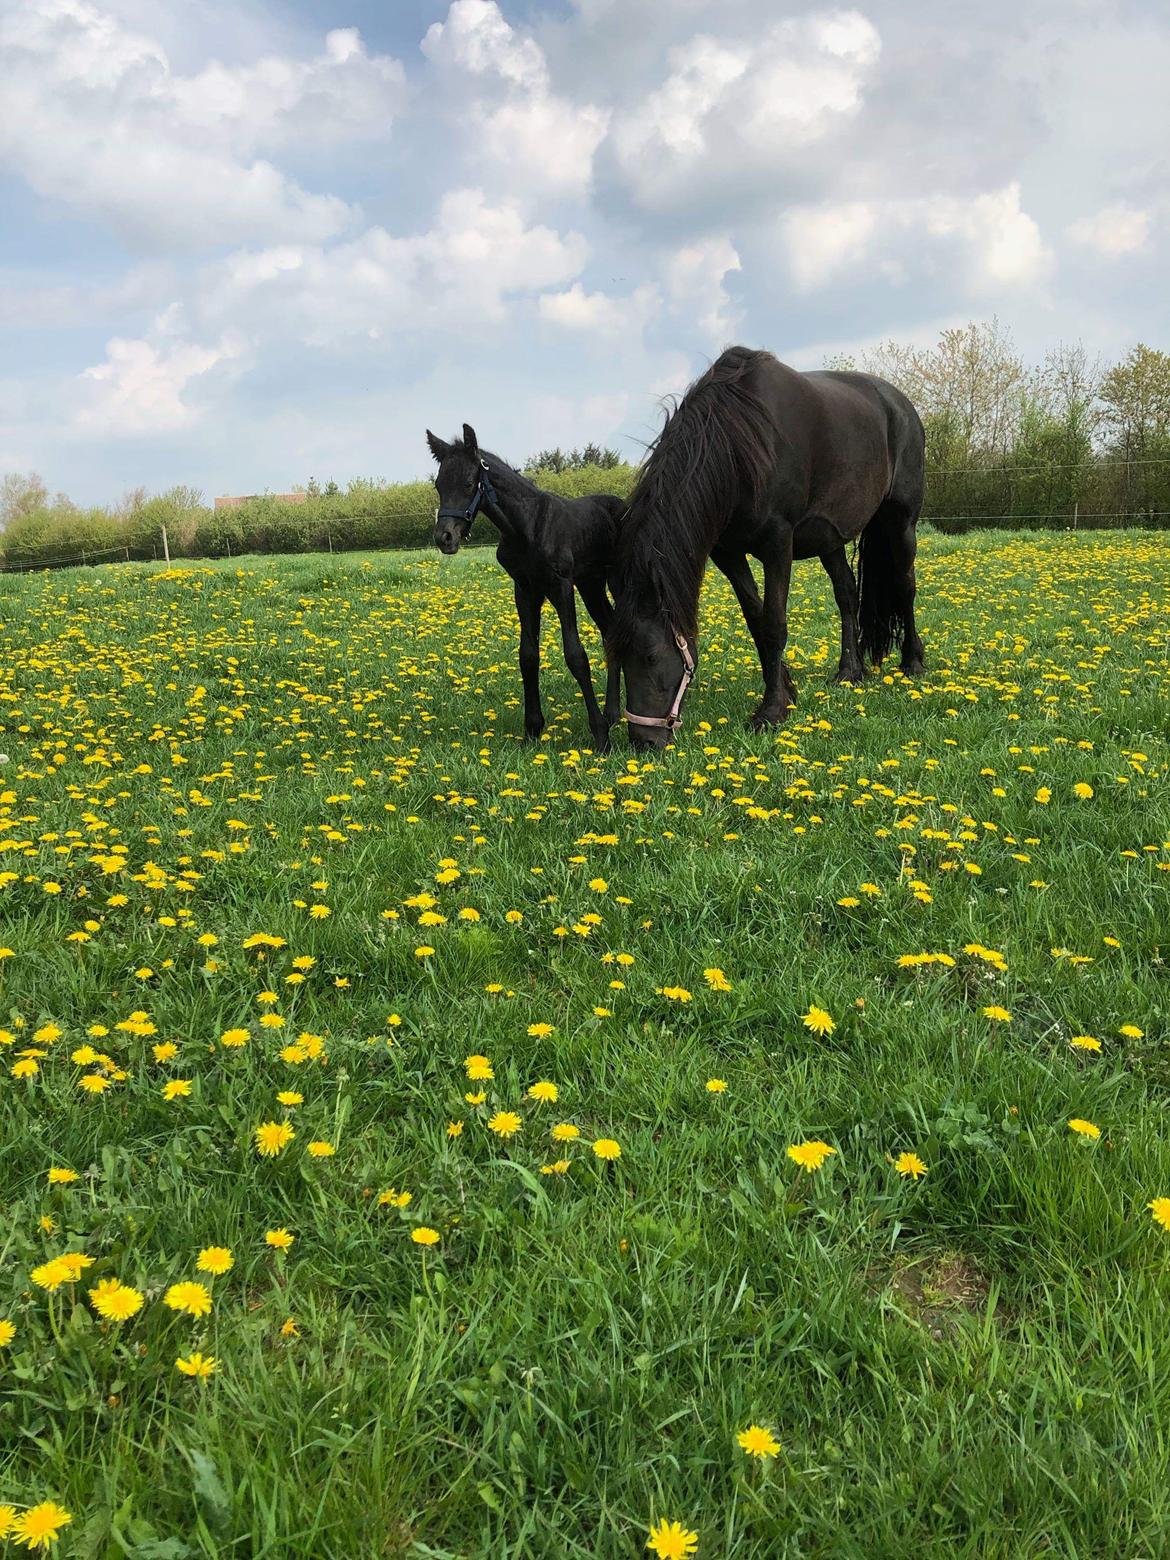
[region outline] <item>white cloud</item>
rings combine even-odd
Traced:
[[[314,59],[298,60],[275,55],[263,57],[253,65],[229,68],[215,61],[193,76],[172,78],[171,89],[178,120],[242,149],[258,146],[279,146],[300,139],[316,142],[383,137],[405,98],[405,75],[400,62],[387,55],[369,55],[357,29],[343,28],[326,33],[324,53]]]
[[[544,53],[534,39],[522,39],[506,20],[494,0],[453,0],[445,21],[430,25],[421,45],[422,50],[433,62],[476,74],[495,73],[507,82],[530,91],[548,90],[548,73]]]
[[[85,432],[114,438],[176,431],[190,425],[198,417],[198,410],[183,398],[183,393],[193,381],[223,363],[239,357],[245,348],[241,338],[226,334],[216,345],[203,346],[188,342],[163,347],[144,339],[114,338],[107,343],[105,362],[85,370],[81,377],[86,394],[75,419],[77,427]]]
[[[480,189],[460,189],[443,196],[432,228],[400,237],[374,226],[354,240],[326,247],[286,245],[258,252],[238,252],[211,269],[205,280],[199,310],[209,323],[265,331],[273,337],[292,337],[314,346],[328,346],[356,336],[379,337],[386,333],[456,332],[504,319],[512,300],[571,282],[583,267],[588,249],[582,236],[527,222],[516,202],[491,203]]]
[[[1079,245],[1090,249],[1105,259],[1115,259],[1139,252],[1149,247],[1152,219],[1149,211],[1119,203],[1104,207],[1093,214],[1080,219],[1071,224],[1067,230],[1070,238]]]
[[[474,157],[491,164],[496,177],[506,180],[509,188],[529,192],[584,193],[590,184],[594,154],[608,127],[608,112],[589,104],[578,104],[552,92],[546,55],[534,39],[522,37],[505,19],[495,0],[453,0],[445,22],[431,24],[421,44],[423,51],[443,76],[456,117],[467,126]]]
[[[831,279],[834,274],[859,262],[865,257],[877,224],[877,207],[871,203],[854,201],[814,208],[794,208],[784,219],[782,225],[788,250],[789,264],[795,282],[801,290],[810,290]]]
[[[614,297],[602,292],[588,293],[578,281],[566,291],[542,294],[539,300],[539,313],[542,320],[567,330],[584,332],[593,336],[635,338],[659,309],[661,300],[658,290],[652,286],[644,286],[625,298]]]
[[[511,182],[531,191],[570,194],[586,192],[591,180],[594,154],[605,133],[609,115],[591,105],[577,106],[558,96],[537,94],[525,101],[506,103],[487,117],[482,128],[482,152],[500,170],[505,170]]]
[[[965,244],[972,259],[975,283],[991,288],[1028,287],[1043,279],[1051,268],[1051,254],[1044,243],[1037,222],[1022,209],[1020,184],[1013,182],[1000,189],[965,200],[937,196],[926,201],[926,228],[930,234],[944,237],[957,235]]]
[[[163,250],[193,248],[252,239],[323,238],[340,231],[352,216],[344,200],[308,192],[254,151],[305,136],[315,141],[384,134],[404,92],[401,66],[387,56],[369,56],[352,29],[329,33],[322,57],[304,62],[273,55],[245,68],[210,65],[192,77],[175,74],[162,47],[85,0],[27,0],[0,20],[0,48],[6,59],[6,103],[0,127],[0,164],[7,164],[41,194],[100,218],[136,247]]]
[[[630,193],[647,210],[667,209],[724,179],[736,180],[794,166],[802,148],[827,136],[855,115],[882,49],[877,30],[861,13],[851,10],[813,13],[777,23],[750,42],[730,43],[702,33],[669,53],[670,75],[637,106],[616,117],[611,136],[618,167]]]
[[[1034,219],[1022,209],[1020,185],[1013,182],[1000,189],[968,197],[941,196],[849,202],[790,208],[779,224],[795,284],[808,293],[866,265],[889,282],[904,284],[917,274],[953,267],[954,249],[958,249],[962,279],[969,290],[986,292],[1034,287],[1048,277],[1053,258]]]
[[[739,318],[724,284],[728,274],[742,270],[740,257],[728,237],[710,237],[682,247],[671,256],[665,268],[665,280],[668,294],[675,309],[687,316],[688,323],[713,345],[722,345],[736,328]]]

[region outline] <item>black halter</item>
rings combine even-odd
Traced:
[[[498,507],[498,498],[485,461],[481,459],[478,466],[476,484],[467,506],[463,509],[447,506],[438,508],[436,519],[450,519],[464,521],[468,533],[481,506],[485,501]]]

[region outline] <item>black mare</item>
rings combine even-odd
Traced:
[[[763,351],[732,346],[690,386],[652,447],[627,508],[615,560],[616,608],[606,639],[610,662],[625,671],[630,737],[636,745],[666,746],[680,723],[678,711],[695,662],[698,594],[709,557],[729,578],[758,651],[764,683],[763,698],[750,723],[757,729],[783,721],[796,693],[785,659],[787,604],[793,559],[819,556],[830,576],[843,625],[839,678],[861,679],[865,657],[879,663],[895,643],[900,646],[902,671],[913,676],[924,667],[923,648],[914,621],[916,526],[923,498],[924,434],[918,414],[904,394],[877,376],[851,372],[797,372]],[[765,581],[761,597],[747,555],[762,561]],[[845,546],[858,540],[856,584]]]
[[[584,696],[593,743],[599,752],[608,748],[610,731],[620,712],[620,673],[616,663],[609,666],[604,710],[598,707],[589,660],[579,635],[574,586],[603,636],[614,613],[607,587],[625,501],[608,494],[568,500],[541,489],[490,452],[480,450],[474,430],[465,423],[462,441],[445,442],[427,430],[427,442],[439,468],[435,480],[440,502],[433,535],[436,546],[447,555],[458,552],[481,508],[501,532],[496,557],[513,581],[520,630],[519,661],[524,693],[524,736],[537,739],[545,727],[539,687],[541,609],[546,599],[552,603],[560,622],[565,659]]]

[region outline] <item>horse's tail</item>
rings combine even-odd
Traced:
[[[864,658],[879,666],[894,646],[902,647],[906,625],[900,589],[900,567],[894,551],[894,528],[878,513],[861,532],[857,553],[858,609],[861,651]]]

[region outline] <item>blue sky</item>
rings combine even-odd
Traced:
[[[1140,339],[1170,348],[1165,280],[1170,248],[1170,12],[1152,0],[881,0],[829,8],[777,0],[332,0],[274,6],[243,0],[0,0],[0,330],[0,471],[33,469],[80,502],[109,502],[129,487],[194,483],[210,496],[362,475],[402,478],[426,473],[425,427],[447,434],[468,419],[484,442],[519,461],[540,446],[602,440],[634,453],[657,425],[657,404],[730,340],[765,346],[802,368],[891,336],[928,343],[947,325],[997,314],[1029,356],[1073,338],[1110,357]]]

